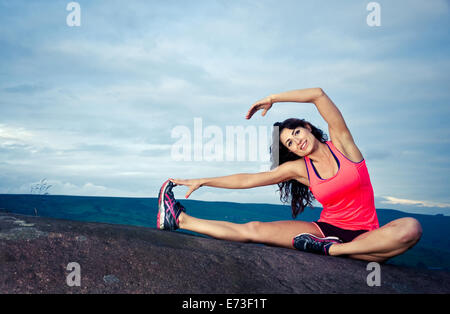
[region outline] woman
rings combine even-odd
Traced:
[[[422,230],[418,221],[412,218],[401,218],[379,227],[374,202],[374,195],[364,158],[356,145],[340,111],[321,88],[312,88],[285,92],[267,97],[257,102],[249,109],[246,118],[250,119],[259,109],[264,117],[274,103],[283,102],[313,103],[328,125],[330,141],[326,141],[326,137],[323,132],[304,120],[290,119],[274,125],[279,128],[279,165],[270,171],[252,174],[237,174],[221,177],[185,180],[179,179],[168,179],[161,188],[159,199],[158,228],[169,230],[180,228],[204,234],[216,238],[234,241],[262,243],[332,256],[346,255],[352,258],[370,261],[383,262],[392,257],[401,254],[416,244],[421,236]],[[245,189],[274,184],[278,184],[283,200],[291,199],[293,218],[316,198],[323,206],[320,218],[317,222],[293,221],[255,222],[240,224],[223,221],[216,221],[200,219],[187,215],[183,206],[173,198],[172,188],[177,185],[184,185],[189,188],[186,198],[194,191],[202,186],[233,189]]]

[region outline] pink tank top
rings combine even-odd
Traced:
[[[304,158],[306,165],[310,184],[309,188],[318,202],[322,203],[323,209],[319,221],[328,223],[340,228],[351,230],[373,230],[379,228],[379,224],[374,203],[374,194],[365,160],[356,163],[351,161],[336,148],[331,141],[327,141],[326,143],[336,160],[339,168],[335,176],[327,179],[322,179],[317,172],[311,160],[306,155]]]

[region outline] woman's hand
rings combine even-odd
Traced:
[[[265,116],[267,112],[272,106],[274,102],[272,96],[269,96],[265,98],[258,101],[252,105],[252,106],[247,113],[246,118],[246,119],[250,119],[253,115],[255,113],[259,110],[261,109],[263,110],[262,115],[263,116]]]
[[[203,182],[203,180],[199,179],[169,179],[169,180],[177,185],[184,185],[188,187],[189,189],[185,196],[186,200],[190,195],[190,194],[202,186]]]

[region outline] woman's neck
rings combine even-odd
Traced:
[[[313,151],[308,155],[308,159],[309,158],[316,163],[324,164],[328,163],[333,160],[333,156],[332,156],[327,144],[326,143],[322,143],[319,141],[317,141],[317,145]]]

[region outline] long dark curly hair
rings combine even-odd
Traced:
[[[310,126],[312,134],[322,143],[324,143],[328,140],[328,136],[321,130],[303,119],[290,118],[282,122],[277,122],[274,124],[272,146],[270,147],[271,159],[272,163],[271,170],[286,162],[300,159],[301,157],[291,152],[281,143],[279,135],[284,128],[293,129],[300,127],[307,128],[305,127]],[[280,194],[280,200],[285,203],[291,202],[292,214],[294,220],[297,216],[297,215],[302,213],[305,207],[311,206],[315,198],[307,186],[302,184],[296,180],[293,179],[285,182],[278,183]]]

